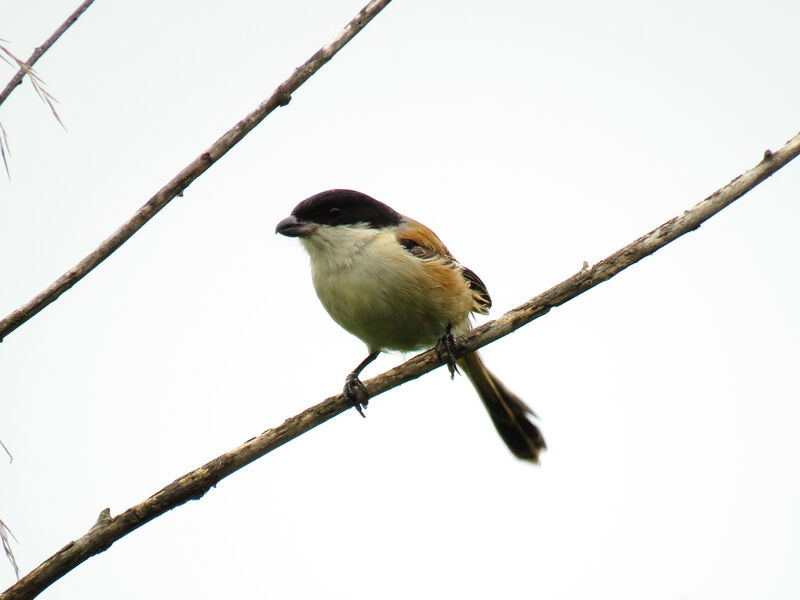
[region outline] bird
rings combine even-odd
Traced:
[[[546,446],[543,436],[533,420],[537,416],[523,401],[507,389],[487,368],[477,351],[455,359],[458,348],[456,337],[472,329],[471,314],[488,314],[492,302],[484,283],[474,272],[460,264],[432,230],[366,194],[350,189],[331,189],[311,196],[299,203],[276,227],[276,233],[298,238],[310,257],[312,281],[319,300],[334,321],[366,344],[369,354],[345,379],[344,396],[363,415],[369,396],[358,375],[382,352],[409,352],[435,347],[441,360],[447,364],[452,378],[459,367],[474,386],[502,440],[517,458],[535,463]]]

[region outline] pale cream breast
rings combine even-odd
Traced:
[[[444,334],[448,325],[453,325],[459,332],[469,327],[468,317],[474,303],[465,281],[456,267],[443,261],[424,261],[406,251],[397,241],[395,234],[389,230],[380,231],[360,226],[321,227],[313,235],[301,239],[311,258],[312,278],[318,297],[333,319],[349,332],[363,340],[371,350],[388,350],[411,351],[433,346]]]

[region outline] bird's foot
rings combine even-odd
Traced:
[[[346,378],[345,384],[343,390],[343,394],[345,398],[351,405],[355,407],[359,414],[364,418],[366,418],[362,409],[366,409],[369,401],[369,394],[365,387],[359,378],[357,372],[351,372]]]
[[[445,334],[437,343],[435,348],[440,360],[446,364],[452,380],[457,372],[460,374],[457,367],[457,360],[456,355],[459,350],[459,345],[455,337],[452,332],[452,326],[448,326]]]

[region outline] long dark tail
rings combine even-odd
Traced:
[[[516,457],[536,463],[540,452],[546,449],[546,444],[538,428],[530,419],[536,415],[525,403],[507,389],[485,366],[479,355],[475,352],[460,359],[458,363],[474,386],[488,412],[497,431],[510,450]]]

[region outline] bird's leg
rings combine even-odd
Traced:
[[[355,407],[359,414],[365,418],[362,408],[366,410],[369,399],[369,395],[365,387],[359,378],[360,372],[369,364],[376,359],[380,352],[376,351],[369,354],[352,372],[347,375],[343,390],[343,394],[346,400]]]
[[[445,334],[437,343],[435,347],[440,360],[446,364],[452,380],[455,374],[458,370],[456,360],[456,355],[459,349],[459,345],[452,331],[452,325],[448,325]]]

